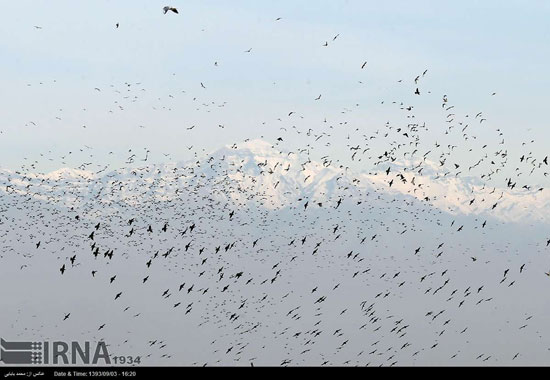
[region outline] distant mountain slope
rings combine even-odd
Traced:
[[[27,176],[34,179],[32,188],[27,188],[22,175],[5,170],[0,171],[0,192],[14,191],[39,197],[54,197],[69,204],[73,196],[94,197],[101,191],[102,203],[111,198],[131,200],[133,191],[145,185],[166,182],[177,177],[181,187],[170,186],[155,190],[155,196],[168,199],[175,196],[175,190],[200,185],[201,179],[208,178],[214,184],[229,181],[230,187],[225,190],[227,194],[213,192],[219,196],[230,196],[235,199],[245,200],[247,191],[253,194],[262,194],[261,206],[268,208],[281,208],[303,199],[321,202],[340,196],[358,195],[371,191],[392,196],[399,194],[414,197],[452,215],[479,215],[509,222],[528,222],[550,223],[550,192],[538,189],[513,189],[488,187],[471,177],[460,177],[441,175],[438,167],[430,161],[423,161],[419,174],[418,164],[407,161],[390,163],[390,172],[359,173],[338,169],[328,164],[309,160],[304,153],[282,152],[266,141],[254,140],[231,147],[225,147],[212,153],[202,160],[120,170],[99,176],[83,170],[63,168],[45,175]],[[214,177],[219,177],[218,183]]]

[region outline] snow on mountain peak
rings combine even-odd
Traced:
[[[63,168],[49,173],[34,176],[46,182],[33,186],[37,194],[60,197],[70,194],[92,194],[104,187],[99,193],[106,197],[119,197],[129,202],[139,202],[140,198],[137,194],[147,188],[153,188],[160,183],[176,183],[153,191],[159,199],[171,199],[186,191],[196,188],[215,193],[217,197],[229,197],[244,204],[249,201],[252,194],[259,195],[261,206],[269,209],[289,207],[299,199],[321,202],[352,194],[362,197],[372,191],[389,200],[398,197],[411,197],[452,215],[477,215],[490,216],[507,222],[533,222],[550,223],[550,197],[547,190],[494,188],[486,186],[476,178],[441,175],[441,166],[431,162],[416,162],[408,161],[388,163],[390,171],[352,173],[324,163],[313,161],[303,155],[282,151],[275,145],[259,139],[220,148],[202,159],[174,164],[153,165],[137,169],[128,168],[100,176],[84,170]],[[0,180],[4,185],[2,190],[25,192],[26,183],[20,174],[2,170]],[[420,164],[423,169],[420,174],[418,169]]]

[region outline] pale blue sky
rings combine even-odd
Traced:
[[[427,117],[436,112],[442,94],[447,94],[460,112],[474,114],[481,110],[492,126],[504,130],[510,150],[514,152],[513,142],[534,139],[538,141],[527,150],[544,156],[549,135],[545,111],[549,78],[546,67],[550,57],[550,3],[542,1],[286,1],[202,1],[100,0],[92,1],[22,0],[2,2],[0,17],[1,104],[0,139],[1,167],[18,168],[25,157],[40,160],[39,154],[53,150],[50,170],[60,165],[59,156],[88,144],[100,156],[111,151],[152,149],[152,159],[162,159],[161,152],[171,152],[174,159],[191,158],[183,145],[192,145],[209,150],[236,141],[263,136],[273,141],[280,133],[276,120],[292,111],[305,117],[295,122],[303,129],[316,128],[325,117],[335,121],[345,107],[361,104],[348,120],[373,131],[388,121],[390,109],[380,107],[380,101],[413,99],[409,91],[415,76],[429,69],[423,87],[434,95],[414,101],[426,106]],[[162,14],[163,5],[177,6],[181,14]],[[406,90],[396,82],[401,78],[407,83]],[[363,61],[368,61],[365,71],[359,68]],[[124,83],[133,83],[129,93]],[[323,93],[321,102],[313,99]],[[341,145],[336,151],[346,151]]]

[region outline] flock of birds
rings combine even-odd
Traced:
[[[107,340],[114,351],[143,354],[142,364],[243,365],[312,365],[513,364],[518,358],[530,361],[523,347],[506,347],[483,340],[487,336],[507,335],[550,350],[542,329],[547,316],[506,307],[508,299],[518,300],[550,275],[544,268],[550,238],[542,237],[527,243],[532,255],[524,255],[524,242],[511,239],[516,229],[494,217],[506,192],[523,191],[540,198],[547,190],[530,182],[532,174],[548,175],[548,157],[537,157],[527,150],[519,157],[509,155],[502,130],[489,128],[485,114],[461,114],[446,94],[439,99],[443,127],[417,121],[414,100],[431,92],[422,88],[427,69],[410,79],[410,100],[383,102],[399,119],[373,131],[347,124],[355,104],[331,120],[323,119],[317,128],[295,110],[285,110],[274,122],[279,126],[272,144],[251,138],[206,155],[191,145],[195,159],[185,163],[148,164],[150,150],[128,153],[124,167],[112,170],[102,166],[93,171],[93,146],[80,149],[92,159],[65,173],[37,173],[37,160],[17,170],[0,172],[0,261],[3,269],[21,278],[35,273],[67,296],[63,311],[46,307],[33,311],[41,321],[30,331],[14,318],[10,326],[23,337],[48,331],[51,336],[80,329],[83,336]],[[467,176],[481,185],[458,203],[485,210],[477,216],[452,214],[435,206],[430,184]],[[124,112],[124,103],[138,102],[139,83],[127,83],[112,90],[120,95],[113,112]],[[317,154],[338,143],[345,147],[346,157]],[[88,297],[95,310],[86,312],[80,303]],[[213,102],[202,102],[202,110],[227,105]],[[65,164],[72,151],[63,156],[48,158]],[[478,138],[481,128],[496,139]],[[179,14],[175,7],[165,6],[162,12]],[[368,174],[352,170],[357,166],[372,169]],[[364,71],[368,63],[362,60],[356,67]],[[17,316],[27,311],[19,303]],[[438,141],[433,140],[435,128],[439,128]]]

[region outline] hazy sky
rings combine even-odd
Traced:
[[[529,150],[543,156],[548,135],[544,101],[549,78],[545,71],[550,57],[549,35],[550,3],[542,1],[464,1],[460,2],[404,1],[172,1],[180,13],[163,15],[165,1],[135,0],[73,2],[56,0],[3,1],[0,17],[1,102],[0,141],[2,167],[18,168],[25,158],[39,160],[46,170],[63,166],[59,157],[86,145],[95,148],[96,157],[110,152],[152,149],[151,159],[163,159],[161,152],[172,153],[173,160],[191,157],[183,145],[211,149],[247,138],[277,138],[280,125],[275,122],[293,110],[304,118],[284,125],[287,129],[295,123],[305,129],[318,127],[325,118],[335,122],[345,120],[372,131],[384,124],[393,110],[380,107],[381,100],[406,101],[413,98],[414,78],[428,68],[421,90],[427,96],[413,100],[426,106],[426,117],[440,111],[440,99],[445,93],[461,113],[483,112],[491,127],[503,130],[509,142],[535,139]],[[358,105],[353,114],[341,116],[342,110]],[[52,161],[39,158],[50,150]],[[359,69],[364,60],[368,62],[364,70]]]

